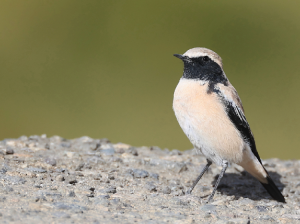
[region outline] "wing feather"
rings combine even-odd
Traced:
[[[262,164],[260,157],[257,151],[255,141],[248,122],[244,114],[242,103],[236,91],[231,84],[228,86],[222,86],[224,87],[219,86],[220,93],[217,92],[224,104],[225,105],[227,114],[232,122],[240,133],[243,138],[249,145],[253,154],[254,154],[261,164]]]

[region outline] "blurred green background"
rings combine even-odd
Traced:
[[[300,118],[299,93],[300,79],[298,66],[300,57],[300,2],[296,1],[194,1],[155,1],[96,1],[54,0],[50,1],[32,0],[1,1],[0,3],[0,125],[0,139],[36,134],[59,135],[66,138],[74,138],[86,135],[95,138],[108,138],[113,142],[122,142],[134,145],[157,145],[164,148],[183,150],[193,148],[180,128],[172,110],[173,92],[182,74],[184,64],[171,55],[175,53],[183,53],[192,47],[206,47],[215,51],[223,58],[225,73],[238,91],[242,101],[262,158],[277,157],[284,159],[300,159],[299,132]]]

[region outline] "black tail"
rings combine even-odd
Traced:
[[[271,196],[274,199],[280,202],[281,202],[285,203],[285,199],[273,181],[268,175],[267,178],[268,184],[261,183],[263,186]]]

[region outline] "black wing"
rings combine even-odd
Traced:
[[[239,131],[245,140],[249,143],[251,150],[256,157],[259,161],[262,164],[261,160],[257,151],[254,138],[249,125],[242,110],[233,102],[227,101],[225,99],[226,110],[229,117],[232,122]],[[263,186],[274,199],[280,202],[285,202],[285,199],[273,181],[270,177],[267,171],[265,170],[267,173],[267,184],[263,183],[261,183]]]
[[[244,114],[244,113],[240,107],[233,101],[228,100],[224,98],[221,94],[218,94],[222,100],[226,108],[227,115],[228,115],[230,119],[237,129],[241,134],[244,139],[249,145],[253,154],[254,154],[261,164],[262,164],[260,157],[257,151],[254,138],[249,125]],[[285,202],[285,199],[277,187],[268,174],[269,173],[265,170],[267,174],[267,183],[261,183],[263,186],[274,199],[280,202]]]
[[[249,145],[253,154],[254,154],[261,164],[262,164],[260,157],[257,151],[255,141],[249,125],[243,112],[241,108],[240,108],[233,102],[227,100],[223,98],[223,102],[225,103],[226,109],[227,114],[232,122],[239,131],[244,139]]]

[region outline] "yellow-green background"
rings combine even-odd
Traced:
[[[242,101],[262,158],[277,157],[284,159],[300,159],[299,143],[300,107],[299,93],[300,79],[299,65],[300,55],[300,1],[204,1],[196,0],[148,1],[134,0],[120,1],[30,0],[0,0],[0,139],[45,133],[49,136],[59,135],[69,139],[86,135],[96,138],[106,137],[115,142],[123,142],[135,145],[156,145],[173,149],[187,149],[192,147],[178,125],[172,110],[172,102],[173,92],[182,73],[183,63],[171,55],[175,53],[183,53],[191,47],[207,47],[217,52],[223,59],[225,72],[238,91]]]

